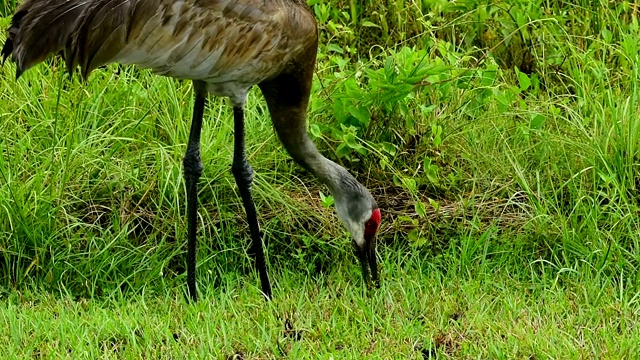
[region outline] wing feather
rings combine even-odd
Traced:
[[[305,5],[283,0],[94,0],[91,6],[83,13],[69,49],[71,65],[79,64],[86,74],[97,67],[110,62],[119,62],[151,69],[157,73],[178,78],[202,80],[212,83],[236,82],[252,85],[272,76],[284,67],[289,59],[315,39],[316,35],[315,21]]]

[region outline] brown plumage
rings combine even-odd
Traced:
[[[113,62],[136,65],[142,68],[151,68],[155,73],[182,79],[203,80],[209,84],[215,95],[230,96],[223,84],[239,82],[238,86],[249,87],[279,73],[292,57],[307,49],[317,41],[315,21],[306,7],[296,2],[249,0],[238,1],[222,0],[66,0],[57,1],[28,0],[20,5],[9,29],[9,38],[2,53],[6,56],[11,53],[18,66],[19,74],[53,54],[62,50],[70,72],[79,65],[84,76],[100,66]]]
[[[62,53],[71,74],[78,66],[85,77],[99,66],[115,62],[151,69],[155,74],[193,80],[195,99],[191,130],[184,162],[184,173],[187,190],[188,251],[187,268],[187,282],[190,296],[196,300],[195,270],[196,265],[197,187],[203,166],[200,157],[200,135],[204,110],[208,93],[231,98],[234,109],[234,156],[232,169],[244,204],[252,240],[250,251],[255,257],[263,292],[268,299],[272,296],[255,208],[251,192],[253,174],[245,154],[243,109],[248,90],[255,84],[260,87],[267,102],[275,130],[286,149],[294,159],[328,186],[335,199],[337,213],[352,235],[366,282],[370,268],[373,280],[377,280],[377,265],[375,257],[375,235],[380,222],[380,211],[368,190],[343,168],[322,156],[308,137],[306,130],[306,111],[309,99],[318,40],[315,19],[303,0],[26,0],[18,8],[11,22],[7,39],[1,52],[4,58],[11,57],[17,64],[17,76],[55,53]]]

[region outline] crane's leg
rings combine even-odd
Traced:
[[[197,223],[198,193],[198,182],[203,170],[203,166],[200,155],[200,137],[204,110],[207,98],[207,94],[205,84],[194,80],[194,94],[195,96],[192,120],[187,150],[183,160],[184,171],[187,193],[187,214],[188,236],[187,271],[187,283],[189,296],[193,301],[197,301],[196,282],[196,245]]]
[[[262,242],[262,237],[257,219],[256,210],[252,195],[251,189],[253,178],[253,171],[247,159],[246,154],[244,137],[245,133],[244,128],[244,114],[243,107],[239,106],[233,107],[234,115],[234,154],[232,170],[234,176],[240,192],[246,213],[250,231],[251,239],[250,253],[255,259],[257,269],[259,273],[263,293],[267,300],[271,299],[272,293],[270,282],[268,276],[267,269]]]

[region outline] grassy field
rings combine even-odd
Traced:
[[[182,165],[192,107],[191,84],[116,65],[96,70],[86,82],[68,77],[61,61],[53,60],[30,70],[15,82],[15,66],[7,62],[0,72],[0,358],[176,358],[265,359],[273,358],[524,359],[635,359],[640,357],[640,204],[639,7],[634,2],[578,1],[572,3],[518,0],[487,2],[391,1],[330,1],[309,1],[320,22],[321,44],[309,119],[311,133],[322,152],[351,170],[374,194],[383,212],[378,251],[383,281],[379,289],[366,290],[347,234],[334,214],[326,188],[289,159],[273,132],[261,94],[254,88],[247,104],[247,153],[256,173],[254,193],[265,238],[275,299],[267,303],[260,294],[258,277],[246,252],[248,231],[231,171],[233,116],[224,99],[211,99],[203,132],[198,284],[203,297],[195,304],[185,301],[186,216]],[[0,27],[6,29],[14,3],[6,2]]]

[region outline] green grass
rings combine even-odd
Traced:
[[[231,284],[218,289],[208,288],[206,295],[196,304],[186,304],[183,292],[177,289],[153,296],[116,293],[104,299],[71,299],[68,294],[24,293],[10,295],[0,316],[0,324],[6,330],[1,336],[3,358],[61,357],[82,358],[129,358],[142,356],[156,358],[212,357],[217,358],[288,358],[428,358],[428,354],[440,358],[597,358],[610,359],[635,358],[638,353],[637,300],[628,295],[625,275],[620,273],[619,284],[591,275],[580,266],[562,271],[540,262],[518,269],[509,266],[511,254],[501,254],[478,268],[460,268],[458,259],[447,257],[428,265],[416,255],[401,256],[384,248],[384,284],[374,293],[364,292],[354,272],[342,266],[323,277],[313,279],[287,270],[274,272],[277,285],[274,302],[265,302],[254,284]]]
[[[59,60],[36,66],[15,82],[13,64],[0,67],[0,329],[1,358],[140,358],[376,358],[633,359],[639,357],[640,241],[639,199],[640,120],[636,6],[627,2],[554,3],[511,0],[488,5],[480,2],[395,2],[382,10],[376,2],[316,3],[313,9],[322,20],[320,53],[309,117],[313,136],[323,153],[346,166],[371,189],[384,213],[378,249],[383,281],[380,289],[366,290],[347,236],[332,209],[323,207],[320,193],[328,194],[313,177],[292,162],[275,137],[259,90],[251,91],[246,109],[248,156],[257,174],[254,190],[274,288],[275,299],[267,304],[258,291],[258,278],[246,253],[248,231],[230,168],[232,153],[232,115],[224,99],[210,99],[202,136],[204,171],[200,189],[198,283],[203,298],[195,305],[185,302],[185,191],[181,172],[192,107],[191,85],[115,64],[94,72],[87,82],[68,78]]]

